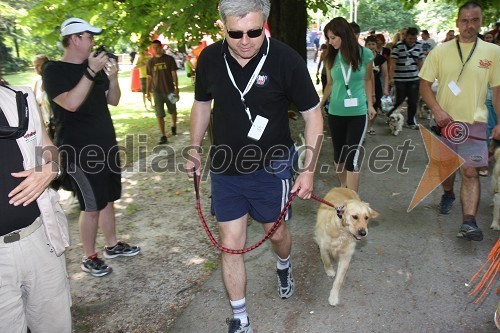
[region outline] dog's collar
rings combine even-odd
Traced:
[[[340,218],[342,218],[342,211],[344,207],[343,204],[342,206],[338,206],[336,207],[337,215]]]

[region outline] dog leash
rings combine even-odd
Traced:
[[[277,229],[283,220],[293,201],[297,196],[297,192],[289,194],[291,195],[284,207],[277,219],[269,230],[262,239],[251,246],[241,249],[229,249],[219,244],[211,232],[208,226],[201,209],[201,204],[199,188],[201,178],[196,173],[193,168],[193,178],[196,200],[196,209],[203,228],[214,246],[221,251],[232,254],[243,254],[251,251],[257,248],[265,242]],[[343,206],[336,207],[331,203],[313,194],[310,197],[333,208],[337,211],[338,216]]]

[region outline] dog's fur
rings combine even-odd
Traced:
[[[315,240],[319,247],[325,271],[327,275],[332,277],[336,275],[328,300],[330,305],[335,306],[339,303],[339,293],[349,266],[351,258],[355,250],[356,242],[360,240],[368,234],[368,223],[371,218],[377,217],[379,213],[369,207],[368,203],[362,202],[356,192],[346,188],[334,188],[327,193],[324,199],[340,209],[338,213],[336,209],[322,203],[317,214],[317,221],[315,231]],[[331,256],[338,261],[337,275],[332,265]]]
[[[431,119],[431,111],[430,109],[425,102],[421,99],[420,98],[418,105],[419,103],[417,110],[417,116],[422,119]]]
[[[493,202],[493,219],[492,223],[490,227],[495,230],[500,230],[500,147],[497,147],[494,153],[495,163],[492,174],[491,178],[493,194],[494,195]]]
[[[404,116],[398,111],[394,111],[389,117],[389,125],[391,132],[394,136],[396,136],[402,131],[404,120]]]

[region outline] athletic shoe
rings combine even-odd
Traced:
[[[168,141],[166,136],[163,136],[159,139],[161,140],[157,143],[160,144],[166,144]]]
[[[126,257],[138,255],[140,251],[140,247],[136,246],[130,246],[129,244],[119,241],[118,242],[115,246],[111,247],[109,247],[105,246],[104,249],[103,253],[104,257],[110,259],[115,258],[119,256],[126,256]]]
[[[438,207],[439,209],[439,213],[444,215],[449,214],[453,206],[455,199],[454,197],[450,196],[445,193],[445,194],[442,195],[441,200]]]
[[[278,284],[278,291],[279,295],[282,299],[286,299],[292,296],[294,291],[294,282],[292,274],[292,267],[291,265],[287,268],[282,270],[278,269],[277,268]]]
[[[171,128],[171,132],[173,136],[176,136],[177,135],[176,126],[172,126]]]
[[[461,227],[458,234],[457,235],[458,238],[463,238],[467,240],[480,241],[483,239],[483,234],[480,228],[479,227],[475,227],[468,224],[464,223]]]
[[[243,326],[240,319],[228,318],[227,317],[226,322],[228,325],[228,333],[253,333],[249,320],[248,321],[247,325]]]
[[[418,125],[414,124],[404,124],[403,127],[415,130],[418,130],[419,129]]]
[[[97,277],[101,277],[106,275],[112,272],[112,268],[106,265],[104,261],[96,256],[98,255],[96,253],[95,255],[88,257],[83,257],[82,260],[81,269],[85,272],[90,273],[92,276]]]

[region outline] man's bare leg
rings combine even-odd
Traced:
[[[166,136],[165,129],[165,122],[164,117],[161,117],[157,116],[157,120],[161,134],[162,136]]]
[[[462,208],[464,217],[469,216],[476,216],[480,198],[480,184],[478,172],[475,167],[464,167],[460,168],[462,179],[461,190],[460,194],[461,196]]]
[[[234,301],[245,298],[246,288],[246,273],[243,255],[241,254],[231,254],[224,252],[222,252],[221,268],[223,280],[229,299]],[[221,241],[221,245],[227,248],[234,249],[242,249],[245,245],[247,233],[247,226],[248,214],[232,221],[218,223]]]
[[[115,215],[114,206],[113,202],[109,202],[105,208],[99,212],[99,225],[103,233],[108,247],[112,247],[117,244],[118,241],[116,237],[116,228]]]
[[[99,212],[91,212],[81,211],[79,220],[80,236],[83,246],[84,253],[86,257],[88,257],[96,253],[95,249],[96,233],[97,235]]]

